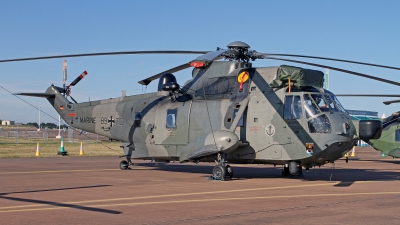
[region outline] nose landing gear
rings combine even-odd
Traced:
[[[233,175],[233,170],[231,166],[227,164],[225,160],[226,156],[226,154],[224,153],[219,153],[217,159],[214,159],[217,164],[213,169],[211,178],[212,180],[216,180],[223,181],[227,179],[232,179]]]

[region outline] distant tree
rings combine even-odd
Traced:
[[[46,122],[45,127],[52,128],[57,128],[58,126],[56,124],[52,123],[47,123]]]
[[[0,126],[2,122],[2,121],[1,119],[0,122]]]
[[[28,122],[27,124],[28,126],[32,126],[38,128],[39,127],[37,123],[36,122],[32,123],[33,122]]]

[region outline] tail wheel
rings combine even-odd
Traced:
[[[127,170],[129,166],[128,162],[125,160],[124,160],[120,162],[119,166],[121,170]]]

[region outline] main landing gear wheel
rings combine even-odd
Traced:
[[[230,177],[231,180],[233,177],[233,168],[229,165],[227,165],[226,168],[226,175]]]
[[[215,180],[219,180],[223,181],[226,173],[226,167],[222,165],[218,165],[213,168],[213,170],[212,175]]]
[[[126,160],[122,160],[119,165],[120,169],[123,170],[127,170],[129,168],[129,164]]]

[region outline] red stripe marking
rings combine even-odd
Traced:
[[[70,117],[74,117],[78,114],[74,113],[68,113],[68,116]]]

